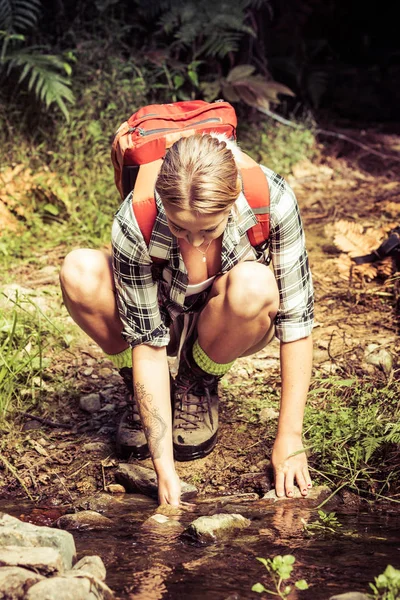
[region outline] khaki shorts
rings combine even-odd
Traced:
[[[185,314],[179,316],[170,326],[170,342],[167,348],[167,355],[171,357],[177,357],[179,362],[182,347],[187,337],[191,335],[196,326],[201,310],[200,312]],[[275,325],[273,322],[270,328],[259,342],[241,355],[242,357],[249,356],[258,352],[268,345],[275,338]]]

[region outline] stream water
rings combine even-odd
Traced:
[[[180,529],[155,524],[151,527],[143,526],[143,522],[155,512],[157,503],[143,496],[129,495],[111,505],[103,506],[101,512],[112,519],[112,529],[100,531],[73,531],[78,557],[95,554],[100,555],[107,568],[107,583],[120,600],[187,600],[245,600],[262,597],[250,589],[255,582],[262,582],[267,588],[269,581],[264,567],[255,557],[272,557],[278,554],[293,554],[296,558],[293,574],[295,580],[305,578],[311,587],[306,591],[293,590],[289,600],[326,600],[332,595],[349,591],[368,591],[368,584],[390,564],[400,568],[400,513],[346,512],[336,509],[336,514],[342,526],[337,534],[305,535],[303,523],[315,521],[317,517],[316,509],[307,508],[304,502],[295,500],[269,504],[257,502],[224,505],[217,503],[198,503],[191,512],[184,512],[178,519],[185,526],[200,515],[221,512],[239,513],[251,520],[251,525],[228,539],[209,544],[201,544],[182,537]],[[26,503],[15,505],[1,502],[0,510],[30,522],[49,525],[57,516],[54,509],[38,508]]]

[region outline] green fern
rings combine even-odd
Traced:
[[[193,52],[193,58],[198,58],[202,55],[212,57],[223,58],[228,54],[237,50],[240,41],[244,35],[255,37],[255,32],[247,23],[247,12],[251,7],[266,4],[266,0],[260,0],[256,2],[248,0],[231,0],[220,4],[214,0],[204,0],[201,4],[191,1],[171,0],[157,3],[158,12],[152,3],[145,3],[138,1],[144,18],[153,19],[158,18],[158,22],[164,34],[175,37],[174,45],[178,50],[182,48],[191,48]]]
[[[44,53],[42,46],[26,47],[26,36],[37,24],[41,11],[41,5],[40,0],[0,0],[0,73],[9,76],[13,71],[19,76],[18,83],[27,82],[28,91],[34,93],[37,99],[47,107],[55,105],[59,108],[68,121],[69,115],[66,103],[74,103],[74,97],[70,87],[71,66],[60,57]]]
[[[55,103],[68,121],[69,115],[65,102],[74,103],[74,96],[69,86],[70,84],[69,79],[61,74],[63,70],[68,76],[70,73],[70,65],[55,55],[40,54],[41,48],[37,47],[31,47],[16,52],[8,57],[8,73],[13,69],[20,70],[19,83],[27,80],[28,84],[28,90],[33,91],[38,99],[48,107]]]
[[[40,0],[0,0],[0,30],[10,33],[21,32],[32,30],[36,25],[41,12],[41,4]]]

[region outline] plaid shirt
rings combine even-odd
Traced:
[[[190,311],[196,299],[191,296],[185,298],[188,281],[187,271],[180,253],[178,241],[169,229],[161,200],[156,193],[156,201],[158,212],[148,248],[138,227],[132,207],[132,199],[130,193],[116,213],[112,229],[113,266],[118,308],[123,325],[123,337],[133,347],[140,344],[162,347],[169,343],[169,324],[180,314]],[[309,336],[313,326],[313,288],[301,219],[295,195],[283,178],[265,167],[261,167],[267,178],[270,190],[270,232],[269,249],[255,253],[258,261],[267,265],[271,258],[280,296],[280,305],[276,320],[276,336],[283,342],[294,341]],[[230,215],[223,235],[221,261],[221,273],[226,273],[247,256],[252,249],[246,233],[257,221],[243,194],[236,201],[237,216]],[[170,273],[165,276],[169,283],[162,277],[154,278],[155,266],[150,256],[162,259],[164,268]]]

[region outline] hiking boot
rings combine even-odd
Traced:
[[[213,449],[217,441],[218,425],[218,383],[220,378],[206,373],[194,364],[190,363],[183,355],[174,386],[173,446],[175,459],[179,461],[185,461],[197,459],[208,455]]]
[[[123,458],[127,458],[131,457],[141,460],[149,457],[150,453],[142,425],[140,416],[137,405],[134,398],[133,389],[132,369],[126,367],[120,370],[120,374],[124,381],[127,388],[127,395],[126,397],[129,407],[123,414],[118,426],[116,436],[116,447],[117,455]]]

